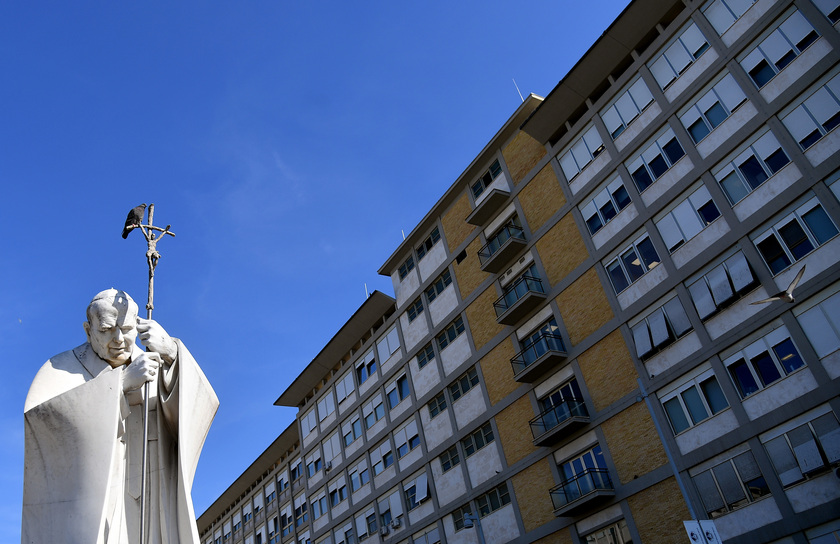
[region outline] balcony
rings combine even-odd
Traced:
[[[567,516],[577,514],[589,508],[595,503],[605,498],[614,496],[615,492],[610,478],[607,469],[597,468],[588,468],[570,481],[565,482],[550,490],[550,494],[554,507],[554,515],[559,516]]]
[[[565,359],[567,354],[560,335],[551,333],[544,333],[532,345],[515,356],[511,361],[515,381],[531,383],[541,376],[548,370],[554,367]]]
[[[481,265],[481,269],[486,272],[497,273],[505,269],[510,261],[516,255],[526,246],[527,242],[523,229],[516,225],[509,223],[494,235],[488,243],[479,250],[478,254]]]
[[[513,325],[538,306],[545,300],[546,296],[540,279],[529,275],[523,275],[505,288],[505,293],[493,304],[497,317],[497,322],[506,325]]]
[[[568,431],[588,423],[590,419],[584,402],[580,399],[568,399],[544,412],[529,422],[535,445],[540,446],[550,445],[564,436],[564,431]]]
[[[498,189],[492,189],[476,206],[475,208],[465,220],[472,225],[481,226],[486,224],[489,219],[494,216],[501,207],[508,199],[510,192]]]

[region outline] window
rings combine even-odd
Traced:
[[[431,342],[425,346],[418,352],[417,357],[418,367],[422,369],[423,367],[435,358],[435,352]]]
[[[408,397],[410,393],[408,381],[406,375],[403,375],[396,380],[390,387],[391,387],[387,392],[387,396],[389,409],[393,409],[403,400]]]
[[[471,510],[469,504],[467,504],[455,510],[452,514],[454,526],[456,531],[458,531],[464,528],[464,517],[471,514]]]
[[[598,530],[587,535],[584,540],[585,544],[632,544],[632,539],[626,521],[622,519],[618,522]]]
[[[323,469],[323,463],[321,457],[320,451],[316,451],[307,458],[306,468],[308,477],[311,478],[318,472]]]
[[[385,413],[384,405],[380,394],[375,397],[363,407],[363,412],[365,423],[365,428],[369,429],[377,422],[384,417]]]
[[[423,311],[424,309],[422,298],[418,297],[407,309],[408,319],[409,323],[416,319]]]
[[[327,439],[323,441],[323,446],[324,460],[329,464],[330,462],[341,454],[341,437],[339,432],[333,432]]]
[[[578,456],[563,463],[559,467],[562,483],[552,490],[551,494],[555,509],[561,508],[599,489],[613,489],[613,487],[600,445],[596,445],[591,449]]]
[[[361,421],[359,417],[355,417],[351,421],[347,421],[342,424],[342,433],[344,440],[345,447],[353,443],[354,441],[362,436],[362,432]]]
[[[727,74],[718,82],[684,113],[680,117],[681,122],[691,136],[694,143],[698,143],[727,118],[742,103],[746,100],[746,96],[736,82],[731,74]]]
[[[781,272],[793,263],[798,261],[815,249],[835,236],[839,232],[816,198],[812,198],[804,205],[799,207],[767,231],[756,238],[754,242],[771,272],[775,275]]]
[[[814,349],[820,359],[840,349],[840,293],[836,293],[820,303],[799,313],[797,319]],[[793,310],[796,315],[797,310]]]
[[[715,29],[720,36],[749,9],[756,0],[714,0],[709,6],[703,9],[703,13]]]
[[[616,295],[622,291],[660,263],[660,259],[647,234],[646,233],[636,240],[617,257],[606,265],[606,270],[610,278]]]
[[[528,366],[532,364],[538,359],[550,351],[566,352],[555,317],[551,317],[549,320],[540,325],[537,329],[521,340],[522,350],[512,361],[515,373],[517,373]]]
[[[365,381],[376,373],[376,361],[373,349],[370,349],[356,364],[356,371],[358,382],[361,386]]]
[[[308,521],[308,512],[307,503],[305,497],[303,495],[294,501],[295,507],[294,516],[295,514],[295,527],[298,527],[304,523]]]
[[[310,411],[305,414],[301,420],[301,424],[302,436],[308,435],[311,431],[315,429],[317,425],[317,417],[316,412],[314,406]]]
[[[797,9],[740,62],[758,88],[762,88],[766,84],[779,72],[789,64],[810,45],[818,39],[819,35],[801,13]]]
[[[458,316],[455,320],[446,327],[442,332],[438,334],[436,338],[439,350],[443,350],[461,334],[465,329],[464,323],[462,317]]]
[[[268,544],[276,544],[280,542],[280,535],[278,534],[279,528],[279,521],[276,516],[267,524],[268,528]]]
[[[446,472],[460,463],[460,459],[457,447],[457,445],[454,445],[441,454],[439,458],[441,463],[442,472]]]
[[[482,174],[471,186],[473,196],[476,200],[480,196],[487,187],[491,185],[494,180],[501,174],[502,170],[497,158],[490,166],[489,169]]]
[[[439,295],[452,283],[451,274],[447,268],[426,290],[425,292],[427,299],[430,304]]]
[[[523,272],[514,280],[504,287],[503,294],[493,305],[498,319],[503,315],[520,300],[524,298],[530,293],[545,293],[537,271],[536,264],[531,264],[528,269]]]
[[[247,522],[252,519],[252,513],[250,505],[246,507],[246,508],[243,512],[243,519],[246,523]]]
[[[707,188],[702,185],[673,209],[656,222],[657,227],[668,249],[672,253],[722,215],[714,202]]]
[[[488,444],[494,441],[494,435],[490,424],[489,421],[460,441],[465,451],[465,457],[469,457]]]
[[[398,269],[398,273],[400,278],[400,280],[404,279],[407,274],[413,269],[415,265],[414,261],[413,256],[409,256],[406,261],[401,264]]]
[[[380,474],[386,469],[390,467],[394,461],[390,440],[387,439],[371,452],[371,459],[374,477]]]
[[[580,389],[576,379],[572,378],[538,401],[541,413],[529,423],[533,436],[538,437],[574,416],[588,417],[588,412]]]
[[[507,483],[503,483],[484,494],[477,497],[476,501],[478,509],[478,515],[482,518],[510,503],[510,498],[508,490]]]
[[[628,205],[631,203],[630,197],[620,178],[617,177],[605,187],[596,193],[590,201],[580,208],[583,218],[587,225],[590,234],[594,234],[615,217]]]
[[[370,480],[369,470],[362,463],[350,471],[351,491],[353,492],[357,491],[361,486],[366,485]]]
[[[576,140],[559,154],[558,158],[561,167],[568,181],[570,181],[575,177],[596,157],[604,150],[604,146],[595,126],[591,125],[580,138]]]
[[[673,431],[675,435],[703,421],[729,407],[728,403],[712,370],[710,369],[681,385],[675,390],[661,396],[660,400],[667,415]]]
[[[479,250],[478,255],[482,265],[486,264],[511,238],[525,241],[526,237],[520,221],[518,215],[514,214],[510,219],[491,236],[488,239],[487,243]]]
[[[412,510],[429,497],[428,480],[427,474],[423,472],[415,479],[404,485],[407,510]]]
[[[292,466],[291,471],[291,480],[294,481],[298,479],[298,478],[302,476],[302,470],[301,461],[297,460]]]
[[[292,533],[293,527],[294,516],[292,514],[292,510],[291,506],[287,506],[282,512],[280,517],[281,523],[281,536],[285,537]]]
[[[473,366],[453,382],[449,387],[449,391],[452,398],[453,402],[457,400],[474,386],[480,382],[477,373],[476,368]]]
[[[380,516],[381,526],[386,527],[391,524],[392,518],[392,514],[389,508],[381,512]]]
[[[418,426],[415,419],[411,419],[404,425],[394,433],[394,440],[397,450],[397,454],[398,458],[402,458],[420,445]]]
[[[636,186],[640,193],[644,191],[658,179],[676,162],[686,154],[674,134],[673,129],[669,128],[645,148],[638,157],[630,161],[626,165]]]
[[[335,507],[342,502],[347,499],[347,487],[343,480],[339,484],[335,484],[334,483],[335,487],[331,486],[331,489],[329,493],[330,503],[331,507]]]
[[[445,394],[443,391],[437,395],[428,403],[428,407],[430,415],[430,419],[432,419],[441,413],[447,407],[447,403]]]
[[[840,122],[840,75],[834,77],[810,96],[798,107],[782,118],[782,122],[803,150],[808,148],[837,126]]]
[[[706,39],[695,23],[691,22],[680,32],[678,37],[653,62],[648,65],[653,75],[661,89],[665,89],[689,68],[692,63],[699,58],[710,47]]]
[[[747,450],[731,459],[693,476],[692,478],[707,512],[712,519],[753,502],[762,497],[770,495],[770,491],[751,451]]]
[[[660,351],[693,329],[678,297],[674,297],[645,317],[638,323],[631,327],[637,355],[640,359],[645,359]]]
[[[265,500],[266,504],[270,503],[272,501],[276,498],[276,491],[272,490],[271,492],[266,495],[266,499]]]
[[[739,299],[758,284],[743,253],[739,251],[711,270],[688,286],[688,290],[699,316],[703,320],[710,317]]]
[[[324,419],[335,411],[335,399],[333,395],[332,390],[328,390],[325,396],[320,399],[317,404],[318,411],[319,421],[323,421]]]
[[[767,131],[732,160],[727,162],[719,169],[713,173],[732,205],[737,203],[789,163],[790,160],[783,150],[772,132]]]
[[[765,447],[783,486],[788,487],[829,468],[840,460],[840,444],[836,438],[840,433],[840,425],[833,413],[830,411],[810,421],[765,442]]]
[[[400,346],[399,334],[396,326],[393,326],[377,343],[377,350],[380,361],[385,364],[392,354],[399,350]]]
[[[327,498],[325,494],[319,498],[313,501],[312,504],[313,519],[318,519],[327,512]]]
[[[814,0],[814,3],[829,20],[832,24],[836,24],[839,19],[840,21],[840,0]]]
[[[336,384],[335,388],[336,392],[337,400],[339,404],[345,400],[349,396],[353,393],[355,389],[353,379],[353,372],[347,372]]]
[[[376,515],[374,512],[373,514],[367,515],[365,519],[368,534],[374,534],[378,529]]]
[[[786,327],[782,326],[725,359],[724,363],[741,397],[745,398],[765,388],[805,365],[805,364],[790,336]]]
[[[440,235],[439,230],[436,226],[427,238],[417,248],[417,253],[418,261],[422,260],[428,251],[430,251],[436,243],[440,240]]]
[[[620,95],[618,99],[601,114],[603,120],[612,139],[616,139],[626,128],[647,106],[653,102],[653,98],[642,78],[638,78],[629,88]]]

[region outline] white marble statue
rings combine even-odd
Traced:
[[[139,318],[137,304],[123,291],[110,289],[97,294],[88,307],[85,326],[88,342],[53,357],[40,368],[29,390],[24,409],[26,450],[22,529],[22,544],[70,543],[87,544],[140,544],[139,524],[143,430],[143,384],[149,381],[149,441],[145,539],[148,544],[199,544],[193,506],[190,494],[198,458],[219,401],[199,366],[181,342],[170,337],[157,322]],[[134,344],[138,335],[147,353]]]

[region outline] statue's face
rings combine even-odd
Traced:
[[[90,344],[97,355],[115,368],[130,362],[131,352],[137,336],[137,314],[135,305],[126,303],[124,298],[114,301],[108,301],[104,300],[95,302],[91,308],[90,321],[85,323],[85,328]]]

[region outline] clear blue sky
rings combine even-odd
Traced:
[[[84,308],[94,293],[112,286],[127,290],[142,306],[146,299],[145,243],[137,232],[124,242],[119,235],[128,209],[142,202],[156,203],[156,224],[171,224],[178,237],[160,242],[162,257],[157,273],[155,318],[189,347],[215,387],[222,404],[204,448],[193,491],[196,512],[201,514],[294,418],[294,409],[272,406],[275,399],[364,300],[364,284],[392,295],[390,280],[375,273],[409,232],[520,104],[513,77],[523,93],[547,94],[622,10],[627,0],[574,1],[496,2],[432,2],[5,2],[0,5],[0,182],[4,191],[0,227],[6,239],[0,267],[0,342],[7,376],[0,384],[0,542],[19,542],[23,470],[23,404],[31,379],[46,358],[84,342]]]

